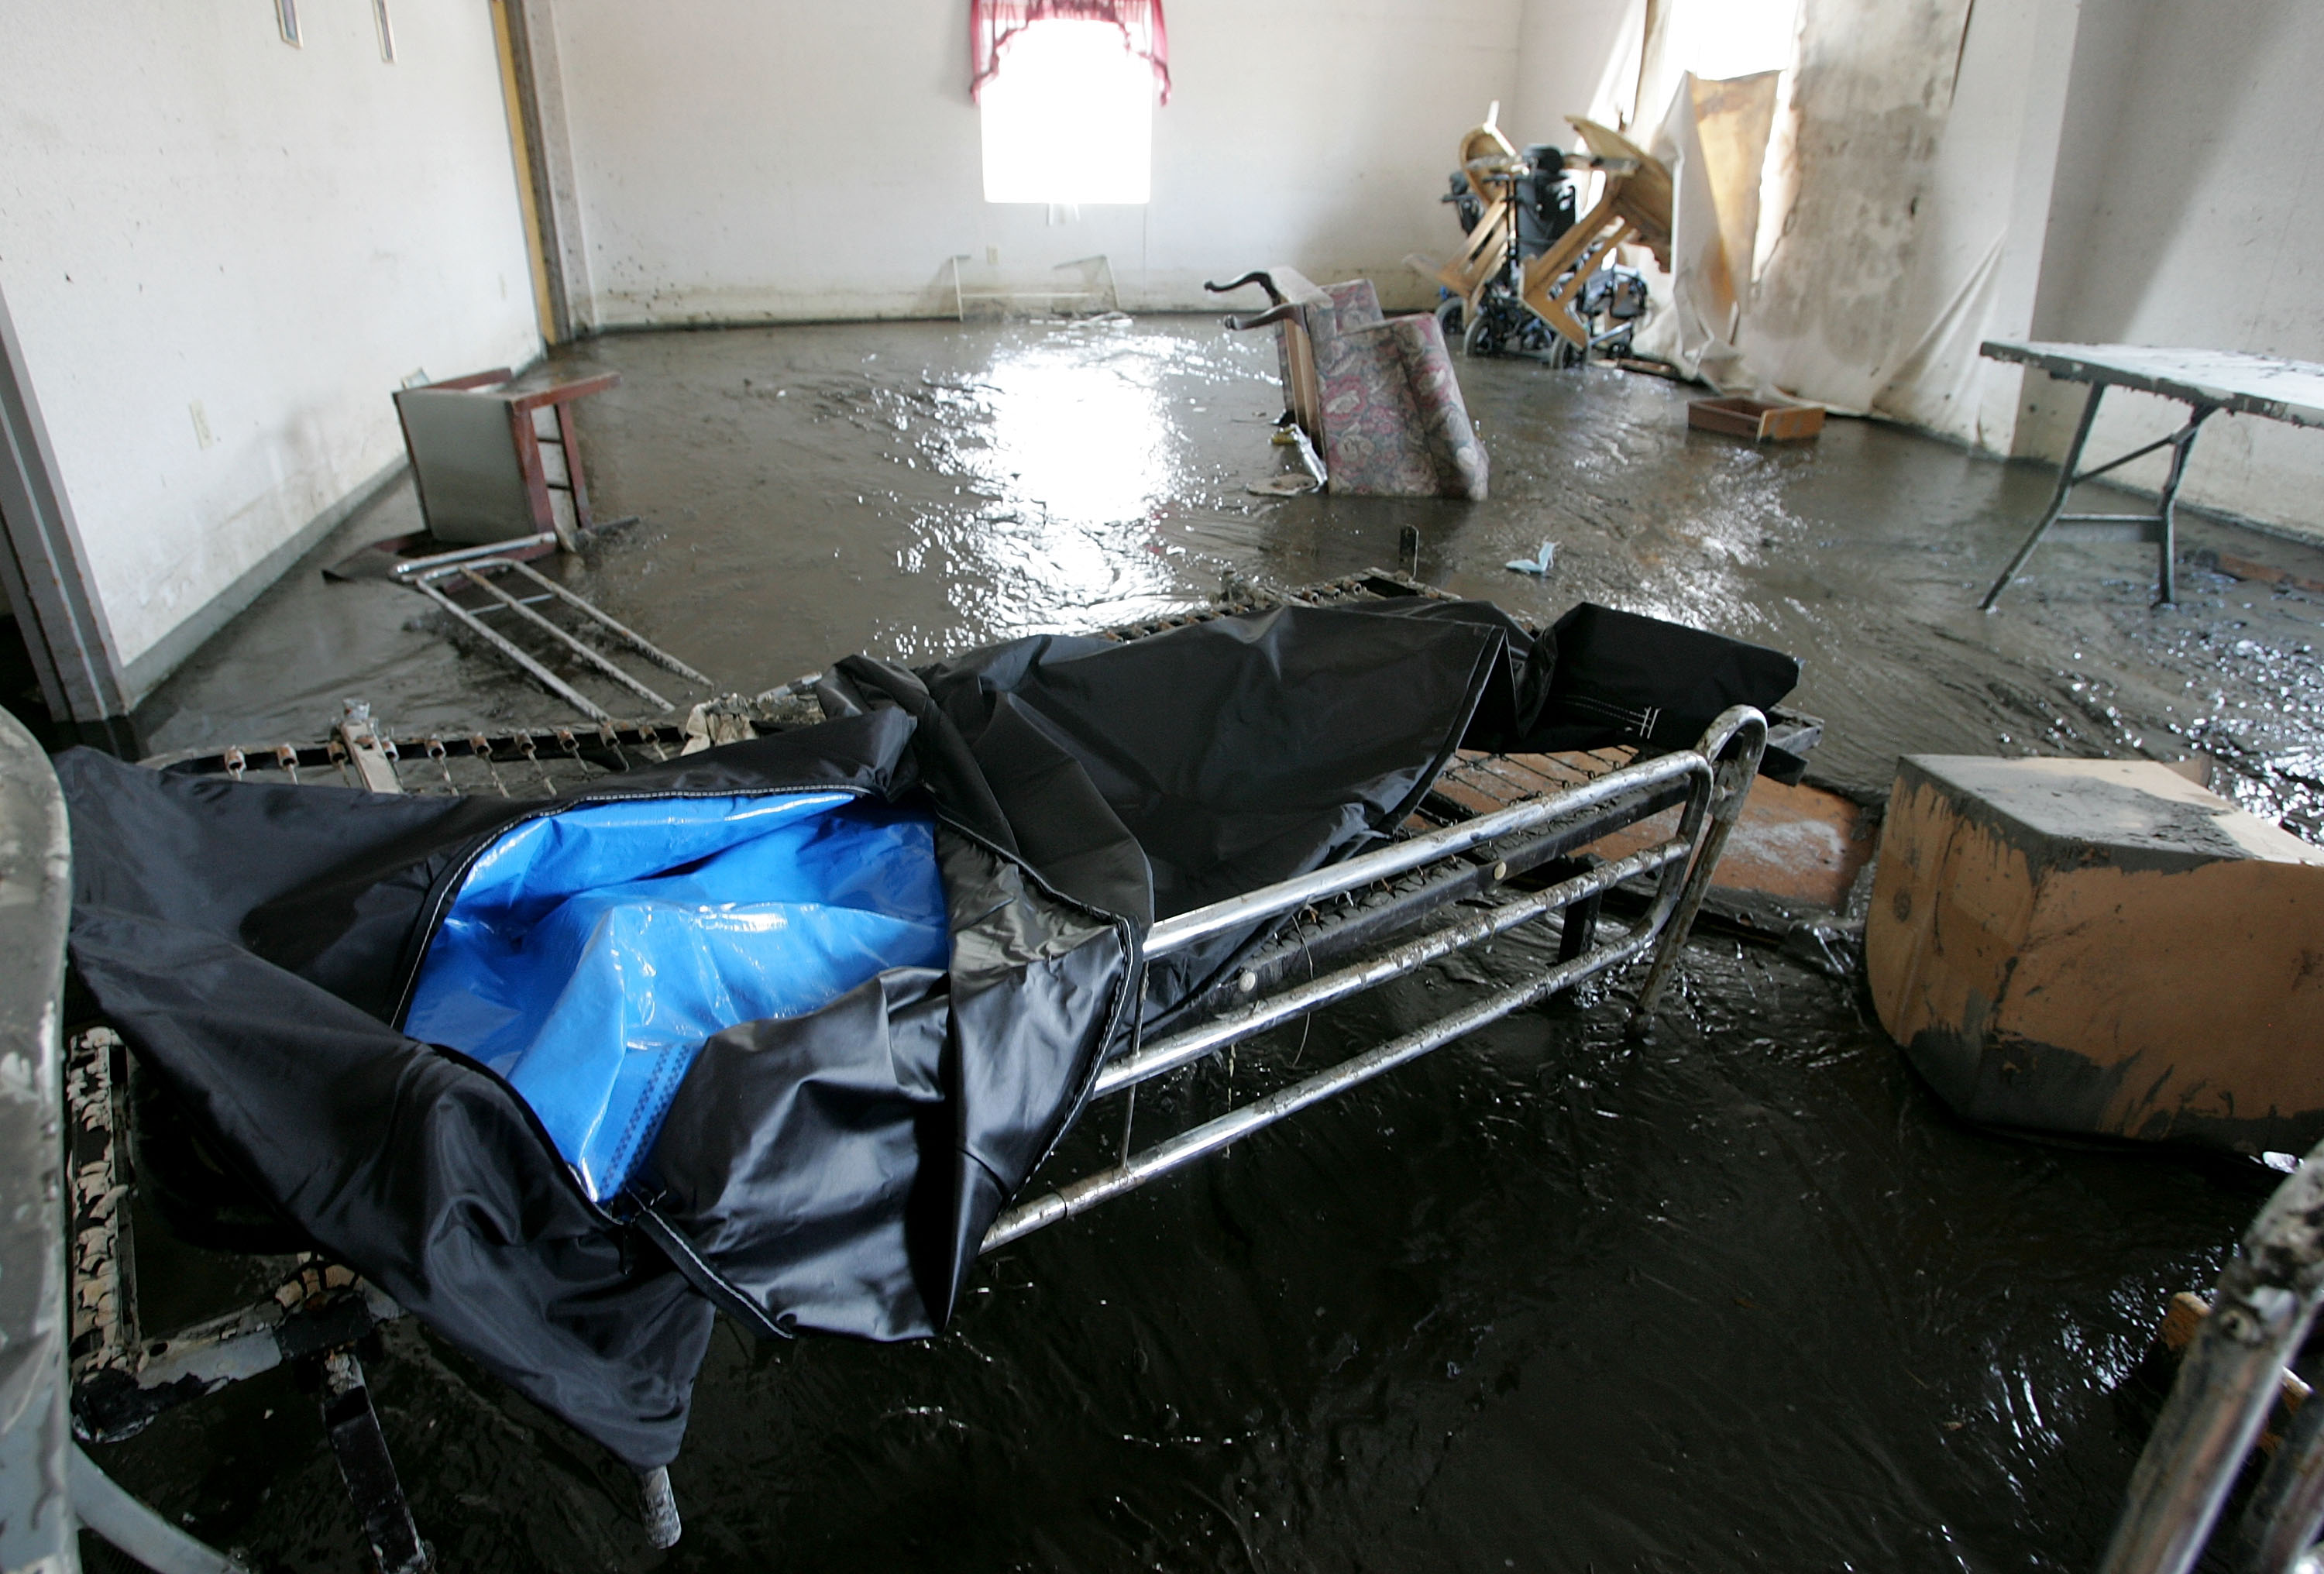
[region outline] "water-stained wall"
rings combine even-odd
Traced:
[[[1781,387],[1852,410],[1875,409],[1926,336],[1925,301],[1915,299],[1920,253],[1942,233],[1933,201],[1961,68],[1969,0],[1806,0],[1793,92],[1792,182],[1795,195],[1765,263],[1743,340],[1759,373]]]
[[[2324,358],[2324,208],[2305,195],[2324,160],[2324,11],[2290,0],[2220,7],[2190,0],[2043,0],[1972,6],[1968,0],[1805,0],[1794,83],[1791,165],[1775,174],[1794,189],[1747,318],[1743,344],[1764,378],[1795,394],[1903,420],[1991,451],[2058,456],[2083,393],[1983,359],[1977,347],[1993,336],[2182,345]],[[2314,479],[2324,465],[2324,435],[2242,419],[2216,422],[2198,446],[2183,500],[2297,531],[2324,533]],[[2112,394],[2092,454],[2135,447],[2172,428],[2183,407],[2137,394]],[[2134,486],[2160,483],[2159,456],[2124,473]]]
[[[2084,0],[2075,44],[2072,90],[2033,324],[2039,337],[2237,349],[2324,362],[2324,9],[2300,0],[2247,0],[2227,8],[2186,0]],[[2211,422],[2196,446],[2182,499],[2324,536],[2324,434],[2245,417]],[[2162,436],[2183,419],[2185,408],[2144,395],[2107,394],[2092,442],[2108,456]],[[2081,392],[2029,374],[2016,450],[2054,457],[2070,433]],[[2132,481],[2153,487],[2163,474],[2159,457],[2131,469]]]
[[[281,570],[337,504],[401,458],[390,392],[416,368],[444,376],[537,355],[540,344],[489,8],[479,0],[392,0],[394,62],[384,60],[369,5],[310,3],[299,8],[302,47],[284,43],[270,4],[60,5],[6,0],[0,19],[0,281],[133,700]]]

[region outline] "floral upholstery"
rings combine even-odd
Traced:
[[[1271,277],[1297,312],[1301,333],[1278,324],[1278,350],[1287,401],[1321,454],[1332,492],[1361,495],[1444,495],[1481,501],[1487,493],[1488,461],[1471,427],[1440,327],[1432,315],[1384,318],[1371,283],[1360,280],[1318,288],[1290,270],[1277,269]],[[1303,355],[1312,360],[1312,373],[1303,377],[1293,358]]]

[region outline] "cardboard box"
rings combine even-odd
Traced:
[[[2246,813],[2159,762],[1913,756],[1903,759],[1884,824],[1865,935],[1869,990],[1882,1023],[1938,1092],[1964,1117],[2005,1125],[2302,1155],[2324,1137],[2324,851]]]
[[[1763,402],[1738,397],[1721,397],[1691,401],[1688,407],[1690,427],[1751,438],[1755,441],[1789,441],[1812,438],[1821,432],[1826,414],[1821,405]]]

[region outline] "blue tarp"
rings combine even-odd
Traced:
[[[739,1023],[807,1014],[891,967],[945,967],[949,937],[929,815],[840,794],[645,799],[584,805],[528,822],[502,835],[472,866],[429,948],[403,1027],[410,1036],[464,1052],[504,1076],[526,1100],[594,1199],[618,1192],[655,1138],[675,1091],[706,1037]]]

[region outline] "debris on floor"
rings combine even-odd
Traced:
[[[1504,567],[1509,571],[1538,577],[1545,577],[1553,566],[1556,550],[1555,542],[1545,538],[1536,557],[1530,559],[1513,559],[1505,563]]]
[[[1525,354],[1562,365],[1578,365],[1593,352],[1610,358],[1628,354],[1633,327],[1647,309],[1648,286],[1637,269],[1618,265],[1612,246],[1590,247],[1605,206],[1591,209],[1588,234],[1576,235],[1579,185],[1569,170],[1587,174],[1594,161],[1544,143],[1517,151],[1499,128],[1497,101],[1482,123],[1463,134],[1449,191],[1438,200],[1452,206],[1465,238],[1461,253],[1440,267],[1411,255],[1406,264],[1437,284],[1443,296],[1435,315],[1446,340],[1471,355]],[[1565,261],[1543,273],[1538,260],[1554,251]],[[1544,314],[1552,297],[1566,304],[1549,308],[1557,317]]]
[[[618,644],[696,686],[715,688],[712,680],[632,630],[589,600],[530,566],[534,560],[569,551],[636,518],[599,522],[594,518],[569,410],[574,400],[619,385],[615,371],[515,391],[507,368],[400,391],[394,396],[426,529],[377,540],[324,569],[325,579],[341,583],[383,580],[409,586],[432,602],[448,622],[492,649],[584,717],[610,724],[613,714],[558,674],[587,671],[665,713],[676,705],[608,656],[599,644]],[[530,651],[511,637],[521,628],[535,643]],[[496,581],[503,575],[516,578],[515,594]],[[484,620],[505,613],[498,629]]]
[[[1815,437],[1822,429],[1826,412],[1821,405],[1762,401],[1740,397],[1718,397],[1691,401],[1688,406],[1688,425],[1692,428],[1749,438],[1756,442],[1807,440]]]
[[[1298,468],[1285,470],[1268,479],[1250,484],[1246,490],[1254,495],[1291,496],[1311,494],[1323,490],[1328,483],[1328,474],[1307,432],[1287,410],[1270,439],[1273,446],[1293,449]]]
[[[1713,893],[1780,907],[1794,915],[1836,916],[1846,911],[1861,871],[1871,862],[1878,834],[1878,813],[1825,787],[1763,779],[1758,783],[1729,837]],[[1669,833],[1670,826],[1649,821],[1628,834],[1643,840]],[[1613,857],[1628,851],[1628,843],[1619,836],[1609,839],[1601,850]]]
[[[2324,1131],[2324,851],[2151,761],[1906,756],[1887,808],[1865,934],[1869,988],[1882,1023],[1935,1090],[1964,1117],[1997,1125],[2202,1144],[2242,1152],[2306,1151]]]
[[[2190,555],[2187,561],[2193,566],[2225,575],[2238,580],[2324,594],[2324,577],[2305,574],[2228,551],[2203,548]]]
[[[575,401],[619,385],[620,374],[612,371],[521,391],[507,366],[399,391],[392,395],[423,512],[432,535],[447,545],[482,545],[550,532],[569,550],[592,525],[590,500],[570,410]]]

